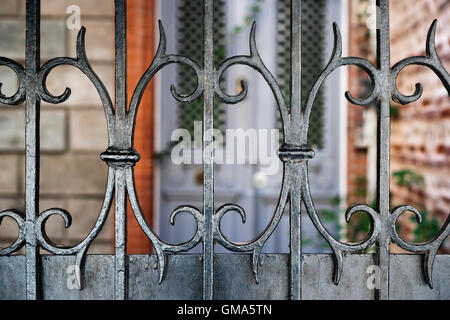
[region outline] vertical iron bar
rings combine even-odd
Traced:
[[[127,74],[126,69],[127,65],[126,14],[126,0],[115,0],[115,114],[116,126],[114,134],[120,136],[114,139],[117,144],[113,147],[121,150],[129,148],[126,144],[127,139],[125,137],[126,131],[127,95],[127,85],[126,81]],[[126,185],[125,174],[126,168],[118,166],[115,169],[115,300],[128,299],[128,275],[127,252],[126,244],[127,240],[126,194]]]
[[[40,0],[26,0],[26,43],[25,47],[26,53],[25,57],[26,73],[26,106],[25,110],[26,124],[25,132],[26,148],[26,177],[25,200],[26,222],[26,296],[27,300],[34,300],[39,298],[39,249],[37,243],[35,229],[35,223],[39,210],[39,140],[40,106],[40,100],[37,94],[36,85],[36,79],[40,66]]]
[[[291,111],[291,119],[292,125],[291,130],[296,137],[300,136],[301,122],[302,118],[301,95],[302,95],[301,88],[301,41],[301,0],[291,0],[291,85],[291,99],[290,103]]]
[[[301,252],[301,191],[300,168],[298,163],[287,163],[290,182],[290,294],[292,300],[301,300],[301,275],[302,271]],[[300,133],[302,120],[301,103],[301,0],[292,0],[291,5],[291,98],[290,104],[291,110],[291,125],[290,130],[295,141],[288,141],[288,143],[298,144]]]
[[[289,175],[288,179],[290,179],[290,290],[291,300],[301,300],[302,274],[302,260],[301,256],[302,252],[301,243],[301,201],[302,197],[301,188],[301,165],[298,163],[287,163]]]
[[[115,243],[115,300],[123,300],[127,299],[128,291],[128,274],[127,255],[126,244],[127,240],[126,199],[125,170],[125,168],[115,168]]]
[[[204,89],[203,98],[204,102],[203,125],[203,177],[204,181],[203,186],[203,212],[205,221],[205,232],[203,242],[203,300],[213,300],[213,279],[214,241],[213,237],[214,193],[214,173],[213,164],[214,160],[213,149],[213,122],[214,112],[213,108],[214,100],[214,6],[214,0],[204,0],[204,4],[203,17],[204,21],[203,28],[204,45],[203,60],[203,78]]]
[[[380,78],[381,92],[378,101],[378,155],[377,164],[378,168],[377,195],[377,205],[380,216],[381,227],[377,250],[377,257],[380,270],[380,287],[377,291],[377,298],[383,300],[389,300],[389,266],[390,262],[389,249],[390,238],[388,228],[390,209],[390,197],[389,193],[390,185],[390,102],[391,98],[390,77],[390,42],[389,19],[389,0],[377,0],[376,4],[380,19],[377,23],[377,62],[380,73]]]
[[[127,31],[126,8],[127,0],[115,0],[115,108],[116,132],[125,133],[127,106],[127,59]],[[117,144],[117,148],[126,148],[130,147],[126,144],[127,139],[116,139]]]

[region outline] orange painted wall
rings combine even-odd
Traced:
[[[133,91],[142,75],[153,59],[155,48],[154,49],[155,25],[155,5],[153,0],[128,0],[127,4],[127,8],[128,70],[128,98],[131,98]],[[152,157],[154,146],[154,134],[153,130],[154,116],[154,103],[153,99],[154,89],[151,81],[143,97],[138,112],[134,141],[137,152],[141,155],[141,159],[137,164],[135,168],[135,177],[136,187],[141,206],[147,220],[151,225],[153,213],[153,171],[154,165]],[[130,206],[128,206],[128,253],[132,254],[145,253],[151,252],[152,247],[151,243],[141,229],[136,220]]]

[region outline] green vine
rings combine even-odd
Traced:
[[[394,179],[395,179],[397,185],[401,186],[405,186],[409,188],[416,187],[423,187],[423,182],[424,180],[422,176],[409,169],[404,169],[402,170],[396,171],[392,174]]]

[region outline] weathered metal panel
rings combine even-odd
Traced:
[[[8,299],[15,300],[25,299],[25,287],[26,283],[25,276],[25,255],[12,255],[14,256],[0,257],[0,299],[4,300]]]
[[[260,283],[256,284],[253,275],[247,271],[252,269],[252,256],[248,254],[215,254],[214,259],[215,276],[214,283],[214,299],[235,300],[260,300],[264,299],[285,300],[290,298],[289,261],[289,254],[261,254],[262,267],[260,275]],[[159,284],[159,274],[157,268],[156,255],[129,255],[129,299],[143,300],[194,299],[202,299],[203,292],[202,283],[202,254],[181,254],[168,256],[167,267],[163,282]],[[367,288],[368,267],[374,264],[375,255],[367,254],[363,255],[351,254],[344,257],[345,268],[339,285],[335,285],[331,280],[333,276],[333,256],[328,254],[302,254],[302,298],[306,300],[327,299],[340,299],[369,300],[374,298],[374,290]],[[42,286],[44,299],[114,299],[114,255],[88,255],[86,261],[86,286],[81,290],[68,288],[67,283],[72,273],[67,273],[69,267],[75,264],[75,256],[54,256],[46,255],[41,257],[42,263]],[[450,255],[437,255],[435,265],[435,288],[431,290],[423,278],[421,256],[417,255],[390,255],[390,289],[389,294],[391,299],[450,299]],[[0,257],[0,299],[25,299],[25,256]]]
[[[419,255],[391,255],[390,262],[390,299],[395,299],[399,300],[410,299],[416,300],[423,299],[437,300],[439,299],[450,300],[450,255],[437,255],[434,267],[433,278],[433,290],[428,285],[423,270],[423,258]]]
[[[43,266],[42,271],[42,298],[48,300],[60,299],[75,300],[81,300],[114,299],[115,288],[114,287],[114,256],[110,255],[91,255],[87,256],[85,268],[85,283],[87,290],[80,290],[72,286],[71,290],[67,282],[75,284],[75,269],[69,268],[76,265],[76,260],[75,256],[60,256],[46,255],[41,257]]]
[[[202,299],[202,270],[203,266],[201,260],[202,256],[197,254],[181,254],[179,255],[171,255],[167,257],[167,269],[164,276],[164,281],[159,285],[159,275],[157,267],[157,260],[155,255],[139,255],[131,256],[129,260],[130,274],[130,282],[129,299],[145,299]]]
[[[315,254],[305,255],[303,278],[303,287],[302,298],[306,300],[326,299],[329,300],[366,300],[374,299],[374,291],[368,289],[366,284],[368,276],[367,269],[370,265],[374,265],[374,255],[363,255],[349,254],[344,257],[344,270],[339,284],[335,285],[332,280],[333,276],[334,263],[332,255]]]
[[[226,254],[224,255],[216,255],[215,264],[215,270],[216,276],[214,284],[215,299],[240,300],[257,299],[266,299],[279,300],[290,299],[289,264],[289,254],[267,254],[261,255],[261,269],[259,275],[259,284],[256,284],[255,279],[250,271],[252,268],[252,256],[248,254]]]

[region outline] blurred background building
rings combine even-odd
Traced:
[[[74,245],[86,236],[97,218],[105,191],[107,166],[98,157],[107,147],[106,121],[100,100],[94,87],[82,73],[71,67],[58,67],[48,77],[48,88],[55,94],[63,92],[66,86],[72,89],[72,96],[59,106],[42,103],[41,126],[41,158],[40,211],[53,207],[66,208],[73,216],[73,225],[65,230],[61,219],[52,216],[48,224],[48,234],[56,244]],[[369,223],[363,214],[355,216],[347,227],[342,221],[345,208],[356,203],[374,203],[376,183],[376,106],[361,107],[348,104],[343,95],[349,88],[354,95],[365,95],[371,89],[367,74],[355,67],[339,69],[328,78],[316,100],[312,115],[309,141],[316,151],[316,157],[310,161],[310,182],[315,205],[330,231],[344,240],[357,241],[368,231]],[[425,241],[437,233],[450,211],[450,99],[444,87],[432,72],[422,67],[408,67],[400,75],[398,83],[402,92],[413,93],[416,81],[425,85],[421,100],[406,106],[392,105],[391,180],[392,206],[411,203],[424,213],[424,222],[419,226],[406,214],[398,223],[403,237],[410,241]],[[174,129],[183,128],[194,134],[194,121],[201,120],[202,103],[180,104],[170,95],[170,85],[174,83],[179,92],[188,93],[195,87],[195,75],[187,68],[173,65],[163,69],[151,83],[145,94],[139,111],[134,146],[141,156],[135,170],[136,185],[141,205],[150,223],[166,241],[176,243],[189,239],[195,228],[194,221],[187,215],[178,217],[175,226],[169,224],[169,215],[178,205],[187,204],[202,208],[202,168],[201,164],[175,165],[170,156],[174,142],[170,140]],[[263,60],[279,82],[285,97],[289,96],[290,0],[217,0],[216,5],[216,64],[228,56],[247,54],[251,21],[256,20],[256,42]],[[341,29],[344,43],[344,55],[360,56],[376,64],[376,13],[374,0],[305,0],[303,17],[303,100],[328,60],[333,46],[331,22],[336,21]],[[202,47],[201,0],[128,0],[128,92],[130,97],[141,75],[151,62],[159,40],[157,20],[161,18],[167,37],[167,52],[187,55],[201,65]],[[114,5],[112,0],[42,0],[41,50],[42,62],[61,56],[75,56],[75,46],[78,29],[69,23],[79,7],[81,25],[86,26],[87,54],[93,68],[114,97]],[[277,202],[282,179],[281,162],[277,174],[260,177],[263,166],[249,149],[245,165],[217,165],[215,175],[216,208],[227,202],[239,203],[247,212],[247,222],[243,225],[238,215],[228,214],[222,221],[222,229],[231,240],[244,241],[257,236],[269,222]],[[437,51],[446,68],[450,70],[450,0],[396,0],[391,2],[391,62],[395,63],[405,57],[424,54],[426,34],[433,19],[439,20],[436,38]],[[226,129],[281,129],[281,124],[273,95],[262,77],[247,66],[235,66],[225,73],[220,85],[229,93],[238,93],[241,79],[249,85],[248,97],[236,106],[215,104],[215,127],[224,133]],[[24,107],[0,106],[0,211],[11,208],[24,209]],[[25,39],[25,1],[0,0],[0,55],[23,63]],[[130,253],[149,253],[153,248],[128,210],[128,249]],[[90,253],[113,253],[113,211],[90,249]],[[306,252],[327,252],[327,248],[306,215],[303,219],[303,239]],[[285,216],[265,247],[267,252],[288,252],[288,216]],[[0,66],[0,80],[4,95],[13,94],[17,88],[17,79],[11,70]],[[17,233],[16,224],[6,219],[0,227],[0,248],[13,241]],[[441,251],[450,251],[449,240]],[[194,152],[201,152],[194,143]]]

